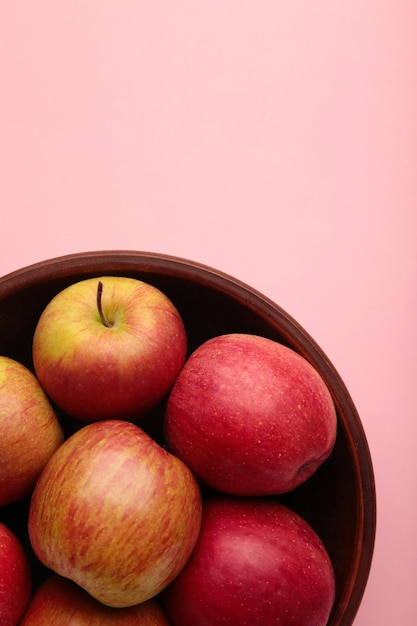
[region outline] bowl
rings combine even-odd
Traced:
[[[187,332],[190,352],[210,337],[229,332],[242,332],[258,334],[279,341],[296,351],[313,364],[329,387],[337,410],[338,428],[336,444],[330,457],[308,481],[280,499],[307,520],[323,540],[333,564],[336,581],[336,598],[328,626],[350,626],[353,622],[363,596],[369,575],[374,547],[376,524],[376,501],[374,475],[370,453],[363,427],[349,392],[335,368],[311,336],[282,308],[250,286],[218,270],[181,258],[154,253],[122,250],[79,253],[59,257],[34,264],[0,278],[0,353],[20,361],[32,369],[31,348],[33,332],[42,310],[54,295],[73,282],[102,275],[124,275],[147,281],[162,290],[174,303],[182,316]],[[21,509],[29,505],[26,501],[0,509],[0,518],[12,527],[30,551]],[[45,574],[32,555],[35,587]],[[161,424],[157,425],[154,435],[156,439],[162,436]]]

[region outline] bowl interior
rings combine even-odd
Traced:
[[[328,626],[351,626],[364,592],[370,569],[375,538],[376,512],[374,477],[369,450],[361,422],[348,391],[333,365],[315,342],[295,320],[272,301],[247,285],[221,272],[184,259],[151,253],[124,251],[104,251],[70,255],[39,263],[0,278],[0,353],[20,361],[32,369],[31,350],[32,337],[40,313],[52,297],[66,286],[78,280],[101,275],[121,275],[135,277],[151,283],[163,291],[176,305],[186,325],[190,352],[209,337],[230,332],[256,333],[284,343],[301,354],[313,364],[325,380],[332,394],[338,414],[338,432],[336,444],[331,456],[311,478],[298,488],[280,499],[304,517],[321,537],[332,559],[336,577],[336,601]],[[29,503],[22,502],[0,510],[0,518],[12,525],[29,550],[22,511]],[[165,406],[161,405],[158,410],[140,425],[159,441],[162,437],[162,417]],[[39,565],[34,563],[35,577],[40,580],[45,573]]]

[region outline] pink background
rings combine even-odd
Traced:
[[[378,494],[378,531],[372,571],[355,626],[414,626],[417,612],[417,580],[416,343],[417,57],[417,4],[414,0],[280,1],[216,0],[209,1],[111,0],[22,0],[0,4],[0,275],[53,256],[89,250],[130,249],[167,253],[206,263],[254,286],[294,316],[323,348],[343,378],[359,410],[373,456]]]

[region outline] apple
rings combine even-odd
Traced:
[[[108,607],[100,603],[71,581],[53,574],[36,591],[29,605],[19,626],[67,626],[71,624],[79,626],[170,626],[160,605],[154,598],[135,606],[118,609]]]
[[[324,544],[307,522],[297,514],[271,497],[258,498],[217,495],[204,502],[201,532],[192,557],[174,581],[161,593],[161,600],[172,626],[233,626],[244,624],[255,626],[323,626],[327,623],[335,599],[335,585],[333,568]]]
[[[41,562],[56,573],[72,580],[103,604],[119,608],[138,604],[156,595],[174,578],[186,563],[195,545],[200,529],[202,504],[199,484],[184,463],[160,446],[139,427],[131,422],[120,420],[105,420],[86,425],[74,433],[55,453],[40,476],[31,498],[28,521],[29,536],[34,552]]]
[[[275,341],[256,335],[235,333],[213,337],[199,346],[186,361],[169,395],[164,420],[164,427],[168,448],[186,463],[201,482],[216,490],[233,495],[258,496],[286,493],[308,479],[330,455],[336,438],[337,420],[333,399],[321,376],[307,360],[293,350]]]
[[[40,473],[53,453],[63,441],[63,432],[55,413],[44,391],[33,373],[23,364],[5,356],[0,357],[0,506],[12,503],[30,494]]]
[[[32,588],[31,572],[27,555],[20,541],[11,529],[0,521],[0,622],[1,626],[16,626],[23,614],[29,601]]]
[[[105,419],[137,419],[155,407],[165,398],[186,358],[187,338],[183,322],[177,309],[168,297],[155,287],[137,279],[120,276],[104,276],[79,281],[63,289],[47,304],[36,325],[32,349],[35,372],[41,384],[55,404],[71,416],[87,421],[97,421]]]

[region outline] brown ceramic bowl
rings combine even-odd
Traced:
[[[328,626],[351,626],[357,612],[366,586],[373,553],[376,523],[376,506],[374,477],[371,459],[362,424],[348,391],[334,367],[315,342],[296,321],[272,301],[247,285],[221,272],[191,261],[159,254],[127,251],[105,251],[69,255],[35,264],[12,273],[0,279],[0,353],[19,360],[31,368],[31,344],[33,332],[41,311],[57,292],[77,280],[102,275],[123,275],[139,278],[155,285],[171,298],[182,316],[187,330],[190,352],[209,337],[228,332],[256,333],[282,342],[301,354],[313,364],[326,382],[333,396],[338,415],[338,434],[336,444],[331,456],[311,479],[282,499],[310,523],[325,543],[333,563],[336,577],[336,600]],[[20,503],[0,511],[0,518],[13,526],[24,542],[28,543],[21,510],[28,503]],[[45,575],[38,563],[34,562],[35,585]]]

